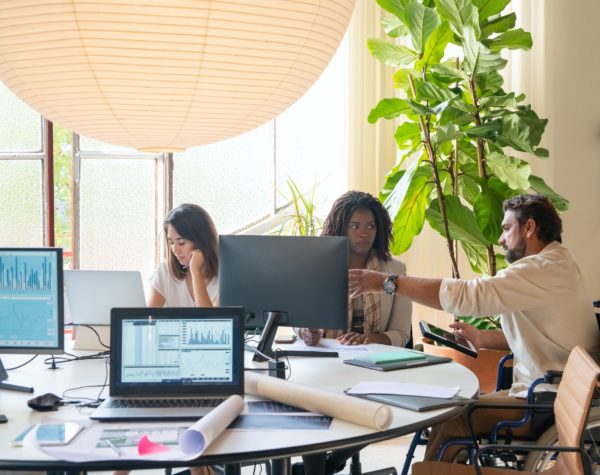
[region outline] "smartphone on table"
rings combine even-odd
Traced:
[[[24,439],[30,431],[37,427],[36,437],[37,443],[41,446],[66,445],[70,443],[83,428],[83,424],[75,422],[66,422],[62,423],[53,423],[41,424],[38,426],[32,426],[28,428],[11,441],[13,446],[22,446],[23,441]]]

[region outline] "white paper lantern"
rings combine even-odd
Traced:
[[[355,0],[0,0],[0,79],[23,100],[47,118],[68,129],[96,139],[145,151],[176,151],[221,140],[254,128],[276,116],[300,97],[316,80],[338,47],[351,15]]]

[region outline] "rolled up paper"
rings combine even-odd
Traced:
[[[388,406],[341,394],[337,394],[293,383],[268,376],[247,372],[245,376],[245,392],[250,394],[295,406],[313,412],[319,413],[378,430],[386,430],[391,423],[393,415],[391,410]]]
[[[182,433],[180,435],[178,440],[181,451],[188,455],[193,454],[200,455],[229,425],[242,411],[244,407],[244,403],[243,398],[237,395],[232,395],[227,399],[212,410],[207,415],[200,419],[192,426]]]

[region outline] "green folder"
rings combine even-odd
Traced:
[[[356,357],[354,358],[360,360],[370,363],[375,364],[393,363],[391,362],[418,360],[426,358],[425,354],[415,351],[401,350],[399,351],[393,351],[378,353],[372,355]]]

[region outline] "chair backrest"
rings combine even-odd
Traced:
[[[558,445],[577,447],[581,446],[582,437],[594,390],[598,385],[598,379],[600,375],[600,368],[583,348],[577,346],[570,353],[558,390],[556,399],[554,404],[555,420],[558,437]],[[575,452],[561,452],[557,460],[556,473],[567,473],[572,475],[584,473],[580,454]]]

